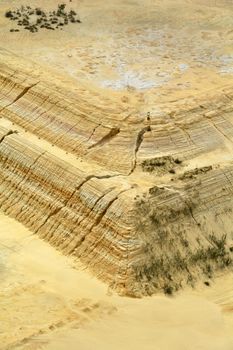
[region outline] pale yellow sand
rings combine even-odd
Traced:
[[[77,264],[72,260],[63,256],[53,248],[35,236],[19,223],[0,213],[0,235],[1,239],[0,248],[1,295],[0,329],[1,349],[6,349],[87,350],[102,349],[111,350],[122,349],[147,350],[151,349],[156,350],[192,350],[196,349],[209,350],[233,350],[233,280],[231,274],[220,278],[210,288],[201,286],[195,291],[185,291],[173,298],[169,298],[162,295],[141,299],[122,298],[115,295],[109,295],[107,287],[80,268],[73,269]]]
[[[107,287],[84,271],[72,260],[63,256],[15,221],[1,214],[0,221],[0,349],[93,350],[233,350],[233,274],[222,276],[210,287],[200,286],[195,291],[186,290],[171,299],[161,295],[138,300],[109,295]],[[0,22],[0,46],[54,71],[61,81],[66,82],[72,89],[83,84],[118,99],[122,98],[125,103],[134,104],[143,115],[150,109],[155,115],[168,103],[172,103],[178,99],[217,90],[233,81],[232,6],[231,1],[209,0],[181,1],[167,0],[149,1],[133,1],[73,0],[72,6],[79,11],[83,24],[79,27],[73,27],[56,33],[41,32],[35,37],[26,32],[15,34],[9,33],[12,24],[2,16]],[[45,149],[76,166],[80,162],[73,157],[28,133],[28,140],[36,144],[42,144]],[[33,0],[31,6],[55,6],[61,1]],[[2,0],[0,16],[8,7],[18,7],[18,1]],[[201,163],[209,165],[210,157],[202,156]],[[210,160],[214,163],[219,154],[213,153]],[[229,155],[233,154],[231,144]]]
[[[79,13],[83,24],[64,27],[63,30],[53,31],[41,30],[36,34],[29,33],[21,28],[19,33],[9,33],[10,28],[16,28],[16,24],[4,17],[4,12],[10,8],[17,8],[19,4],[18,0],[2,0],[0,8],[0,47],[6,49],[40,65],[53,70],[56,75],[60,75],[61,80],[69,82],[72,88],[83,83],[99,92],[103,92],[107,96],[122,98],[126,103],[133,103],[142,109],[142,114],[149,109],[155,113],[159,111],[158,105],[162,104],[173,103],[179,99],[206,93],[210,90],[219,89],[233,81],[232,58],[233,49],[232,44],[232,19],[233,7],[231,1],[215,0],[155,0],[136,0],[132,1],[118,0],[107,1],[99,0],[64,0],[68,8],[73,8]],[[62,1],[54,0],[30,0],[31,7],[41,6],[46,9],[53,9]],[[28,5],[28,0],[22,0],[20,4]]]

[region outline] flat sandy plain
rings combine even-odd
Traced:
[[[1,279],[0,344],[0,349],[92,350],[97,349],[124,350],[233,350],[233,274],[229,273],[221,275],[213,281],[209,287],[199,284],[195,290],[188,288],[172,297],[161,295],[137,299],[119,297],[108,290],[107,286],[94,278],[76,261],[62,255],[47,243],[41,240],[19,223],[0,213],[0,275]],[[99,91],[125,103],[134,104],[144,115],[148,110],[155,114],[179,99],[206,93],[232,83],[233,75],[233,4],[229,1],[148,1],[118,1],[88,0],[72,1],[72,7],[79,12],[82,24],[68,27],[63,30],[54,32],[42,31],[32,34],[22,30],[17,34],[8,31],[14,25],[2,16],[7,9],[19,6],[19,1],[2,0],[0,7],[0,48],[11,52],[36,63],[50,73],[51,80],[56,78],[75,90],[75,84],[90,85],[97,95]],[[33,1],[29,5],[55,8],[57,1]],[[20,5],[29,3],[22,1]]]

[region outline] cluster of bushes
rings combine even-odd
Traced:
[[[39,8],[34,8],[34,9],[29,6],[22,6],[15,10],[10,10],[5,13],[5,17],[13,21],[17,21],[17,26],[21,26],[26,30],[28,30],[33,33],[37,33],[40,28],[48,29],[49,30],[62,29],[62,27],[71,23],[81,23],[78,14],[74,10],[66,11],[66,4],[59,4],[56,10],[51,11],[47,12]],[[10,29],[11,32],[18,32],[20,29]]]

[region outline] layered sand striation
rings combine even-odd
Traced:
[[[116,1],[107,7],[100,1],[94,1],[90,7],[84,0],[79,7],[82,24],[57,33],[10,33],[7,18],[1,19],[2,33],[0,56],[0,147],[1,177],[0,208],[67,255],[75,256],[96,275],[119,293],[134,296],[150,295],[160,290],[170,294],[187,285],[194,286],[199,279],[208,283],[217,271],[232,267],[233,239],[231,227],[232,217],[232,155],[233,127],[232,123],[233,97],[231,67],[231,29],[232,7],[224,4],[181,1],[174,6],[172,1],[158,2],[151,12],[151,2],[122,2],[122,11]],[[2,12],[15,2],[5,1],[1,9]],[[57,1],[47,5],[42,1],[37,6],[57,6]],[[23,42],[23,46],[18,44],[19,39]],[[210,10],[210,16],[203,10]],[[111,21],[111,33],[108,29]]]
[[[95,0],[65,1],[67,12],[74,10],[80,15],[81,23],[68,25],[53,31],[42,28],[37,32],[26,31],[4,16],[7,10],[29,5],[26,1],[2,0],[0,7],[0,251],[1,300],[0,327],[1,349],[38,349],[53,350],[78,349],[145,349],[232,350],[233,303],[232,286],[233,237],[232,226],[233,143],[232,34],[233,7],[230,1],[206,0],[110,1]],[[31,0],[30,7],[40,7],[48,14],[57,8],[59,1]],[[173,298],[164,297],[164,292],[168,295],[176,294]],[[145,297],[140,299],[119,296]]]
[[[232,204],[231,117],[232,102],[230,89],[224,89],[207,102],[201,101],[197,108],[190,106],[155,122],[147,117],[139,121],[115,112],[109,114],[95,99],[95,113],[88,113],[89,104],[82,96],[77,103],[71,92],[66,94],[65,90],[57,92],[48,81],[38,81],[30,74],[31,83],[13,73],[10,77],[2,72],[1,125],[1,208],[64,252],[76,256],[97,275],[120,292],[131,295],[151,294],[162,287],[166,292],[176,290],[188,283],[193,285],[200,275],[210,279],[215,270],[231,266],[231,249],[232,245],[231,226]],[[221,160],[217,155],[221,151]]]

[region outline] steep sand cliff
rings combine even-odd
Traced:
[[[50,80],[51,72],[45,71],[35,63],[27,62],[3,49],[1,53],[1,108],[0,112],[1,152],[1,208],[65,253],[76,256],[97,275],[120,293],[137,296],[151,294],[161,289],[172,292],[188,284],[195,285],[196,280],[212,278],[214,272],[231,266],[233,245],[231,228],[232,208],[232,90],[230,86],[223,86],[217,90],[191,98],[182,99],[173,105],[167,102],[160,114],[148,113],[140,116],[140,107],[131,103],[126,108],[121,98],[105,96],[103,91],[95,92],[95,88],[59,81],[59,75]]]

